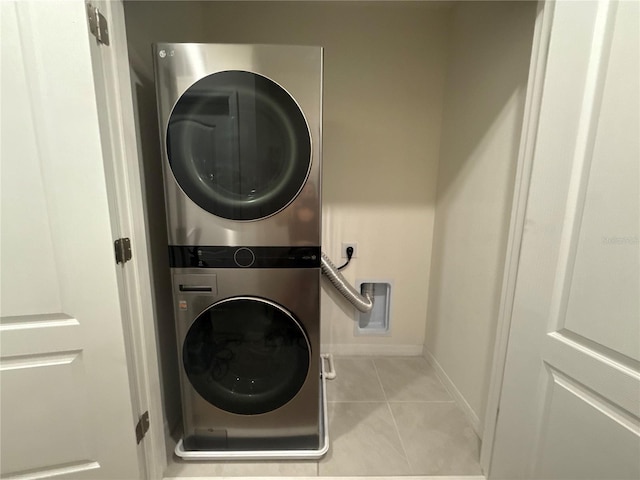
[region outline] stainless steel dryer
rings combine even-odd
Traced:
[[[162,43],[154,45],[154,52],[169,235],[169,244],[174,246],[320,246],[320,190],[322,87],[322,49],[317,47],[215,44],[182,44]]]
[[[186,450],[231,451],[274,450],[316,450],[320,444],[320,390],[319,325],[320,319],[319,292],[320,272],[318,268],[285,267],[281,268],[214,269],[204,268],[180,268],[172,271],[179,348],[184,424],[183,446]],[[257,258],[257,261],[273,266],[273,260]],[[219,256],[234,255],[230,248]]]

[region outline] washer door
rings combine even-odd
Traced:
[[[265,413],[277,409],[291,400],[303,386],[309,371],[311,348],[305,332],[293,315],[275,303],[255,297],[235,297],[214,304],[198,316],[187,333],[183,346],[183,363],[188,379],[196,391],[208,402],[219,408],[232,413],[249,415]]]
[[[167,130],[167,153],[170,166],[180,187],[200,207],[217,216],[234,220],[254,220],[269,216],[281,210],[295,198],[305,183],[311,164],[311,142],[309,129],[305,118],[295,100],[280,86],[266,77],[245,71],[226,71],[209,75],[196,82],[179,98],[169,118]]]

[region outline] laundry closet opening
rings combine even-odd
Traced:
[[[352,307],[324,281],[321,290],[321,351],[349,357],[351,363],[392,356],[419,359],[438,376],[470,425],[481,440],[489,385],[513,193],[536,11],[536,2],[210,2],[125,1],[128,47],[149,233],[156,321],[167,443],[181,416],[176,339],[169,269],[160,146],[151,44],[159,42],[180,42],[324,46],[322,213],[322,250],[338,263],[343,242],[358,242],[358,254],[343,273],[351,283],[379,278],[392,283],[388,329],[372,336],[358,331],[358,316]],[[346,469],[341,474],[360,474]],[[413,371],[408,363],[404,373]]]

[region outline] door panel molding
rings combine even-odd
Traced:
[[[548,364],[562,365],[565,373],[590,388],[598,392],[607,392],[601,395],[626,410],[632,415],[640,418],[640,406],[638,400],[640,376],[638,370],[615,361],[610,355],[604,356],[598,352],[564,336],[556,334],[548,334],[549,341],[545,342],[543,356]]]
[[[571,288],[571,284],[580,235],[581,223],[584,211],[596,136],[599,122],[599,113],[601,108],[615,21],[616,2],[599,2],[594,26],[592,46],[586,75],[583,99],[579,115],[580,119],[577,130],[575,146],[572,155],[572,169],[561,237],[555,286],[551,303],[549,331],[564,329]]]
[[[50,314],[10,316],[0,317],[0,333],[4,333],[16,330],[20,330],[36,328],[44,328],[67,327],[78,326],[79,322],[73,317],[63,314],[48,313]]]
[[[640,374],[637,373],[640,368],[640,362],[630,358],[603,345],[595,342],[570,330],[564,329],[548,333],[549,337],[564,343],[572,348],[592,357],[596,360],[606,364],[609,367],[640,380]]]
[[[570,392],[582,401],[588,404],[631,432],[640,437],[640,421],[637,416],[630,415],[628,411],[592,390],[559,370],[549,367],[549,370],[555,384]]]
[[[27,480],[57,477],[64,476],[64,478],[79,478],[75,474],[81,473],[101,468],[100,463],[93,461],[81,461],[69,464],[61,465],[55,465],[35,471],[28,471],[11,473],[7,476],[3,477],[7,480]]]
[[[68,365],[78,358],[82,351],[72,351],[70,352],[53,352],[42,354],[38,354],[19,356],[5,356],[0,359],[0,371],[19,370],[19,369],[45,367],[60,365]]]

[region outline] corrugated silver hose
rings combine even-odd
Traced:
[[[325,274],[338,291],[352,304],[360,311],[364,313],[371,311],[374,302],[373,295],[373,284],[364,284],[363,291],[361,295],[343,276],[327,256],[322,252],[321,265],[322,274]]]

